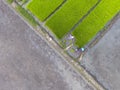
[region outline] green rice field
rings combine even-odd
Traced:
[[[31,11],[40,21],[44,21],[56,8],[65,0],[31,0],[31,2],[27,5],[27,9]]]
[[[76,29],[72,32],[76,39],[76,45],[80,46],[78,47],[82,47],[86,44],[100,31],[113,17],[114,16],[115,16],[120,9],[120,0],[102,0],[98,6],[88,15],[89,16],[85,18],[82,23],[80,23]]]
[[[49,29],[60,39],[69,32],[72,27],[86,14],[87,14],[87,13],[90,9],[91,8],[99,1],[97,0],[67,0],[67,1],[61,9],[59,9],[46,23],[46,27],[47,25]]]
[[[71,34],[75,37],[75,45],[79,47],[79,48],[83,47],[87,44],[95,37],[97,33],[103,29],[106,25],[120,10],[120,0],[32,0],[27,4],[26,8],[35,16],[42,22],[44,21],[45,23],[45,27],[47,27],[49,31],[53,33],[56,36],[53,38],[57,38],[59,40],[63,39],[63,37],[70,32]],[[83,20],[80,22],[81,18]],[[76,26],[74,29],[72,28],[75,26]],[[71,33],[70,30],[71,31],[71,29],[73,29]],[[93,9],[91,8],[96,7]],[[49,18],[47,17],[50,16]],[[77,23],[77,27],[76,25]]]

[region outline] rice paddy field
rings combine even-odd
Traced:
[[[76,40],[76,45],[80,46],[78,47],[82,47],[86,44],[100,31],[113,17],[119,12],[120,8],[120,0],[102,0],[96,8],[84,19],[72,33],[75,36]]]
[[[65,0],[31,0],[27,6],[27,9],[31,11],[40,21],[44,21],[56,8]]]
[[[45,27],[47,27],[55,36],[55,38],[61,39],[66,35],[69,33],[71,33],[75,38],[75,43],[79,48],[83,47],[91,41],[96,35],[99,31],[103,29],[106,25],[120,10],[120,0],[32,0],[27,4],[26,8],[42,22],[44,21],[45,23]],[[75,28],[72,27],[76,26]],[[94,8],[94,9],[91,8],[95,7]],[[49,18],[47,17],[50,16]],[[77,26],[76,25],[77,23]],[[73,32],[70,32],[71,31]]]
[[[83,16],[87,14],[87,12],[99,1],[95,0],[75,0],[77,1],[73,0],[67,0],[67,2],[63,5],[64,6],[60,8],[46,23],[46,27],[47,25],[53,33],[55,33],[56,36],[60,39],[69,32],[72,28]]]

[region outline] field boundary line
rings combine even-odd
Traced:
[[[101,0],[97,0],[99,1],[88,10],[90,11],[87,11],[87,12],[83,17],[79,19],[77,23],[73,26],[69,32],[70,32],[70,33],[74,31],[77,26],[81,23],[82,23],[82,22],[94,9],[98,6],[96,5],[100,5],[98,4],[102,1]]]
[[[98,43],[100,39],[103,38],[104,35],[110,30],[113,25],[118,19],[119,17],[120,19],[120,11],[114,16],[113,17],[103,28],[103,29],[100,30],[96,36],[97,37],[94,37],[92,41],[89,43],[87,47],[90,48],[91,48],[97,44],[97,41]]]
[[[58,11],[67,1],[68,0],[64,0],[58,7],[57,5],[57,8],[46,17],[43,21],[44,23],[46,21]]]

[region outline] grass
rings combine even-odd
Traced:
[[[30,15],[25,9],[18,5],[16,9],[17,9],[18,13],[19,11],[21,15],[25,17],[24,18],[34,26],[37,26],[38,24],[33,17],[33,16]]]
[[[77,1],[73,0],[68,0],[61,9],[60,9],[47,21],[46,26],[48,26],[48,29],[49,27],[51,31],[60,39],[69,32],[74,25],[86,14],[87,14],[87,13],[90,9],[91,8],[99,1],[97,0],[75,0]]]
[[[22,4],[24,4],[28,2],[30,0],[21,0],[22,2]]]
[[[11,4],[14,0],[7,0],[7,2]]]
[[[118,13],[116,12],[119,12],[120,8],[120,0],[102,0],[98,6],[88,15],[89,16],[85,18],[82,23],[80,23],[78,27],[74,30],[72,34],[75,36],[76,40],[76,45],[79,45],[77,46],[82,47],[88,43],[102,28],[103,30],[103,28],[113,17],[114,16]]]
[[[30,0],[18,0],[16,1],[22,3],[22,5],[28,2]]]
[[[56,8],[65,0],[33,0],[27,5],[27,9],[31,11],[40,21],[44,21]]]

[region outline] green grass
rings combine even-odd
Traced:
[[[56,8],[65,0],[33,0],[27,5],[27,9],[31,11],[40,21],[44,21]]]
[[[21,0],[22,2],[22,4],[24,4],[28,2],[30,0]]]
[[[7,0],[7,2],[11,4],[14,0]]]
[[[48,26],[49,29],[55,34],[58,39],[60,39],[66,34],[70,31],[70,30],[75,24],[76,23],[86,14],[87,14],[87,13],[90,9],[91,8],[99,1],[97,0],[67,0],[67,2],[63,5],[64,6],[60,8],[51,18],[47,21],[46,26]]]
[[[85,18],[82,23],[80,23],[78,27],[74,30],[72,34],[75,36],[76,40],[76,45],[79,45],[77,46],[82,47],[88,43],[102,28],[103,30],[103,28],[113,17],[114,16],[118,13],[116,12],[119,12],[120,8],[120,0],[102,0],[98,6],[88,15],[89,16]]]
[[[35,20],[25,9],[18,5],[16,8],[18,12],[20,12],[21,15],[24,16],[25,19],[29,22],[30,22],[30,24],[34,25],[32,26],[37,26],[38,24]]]

